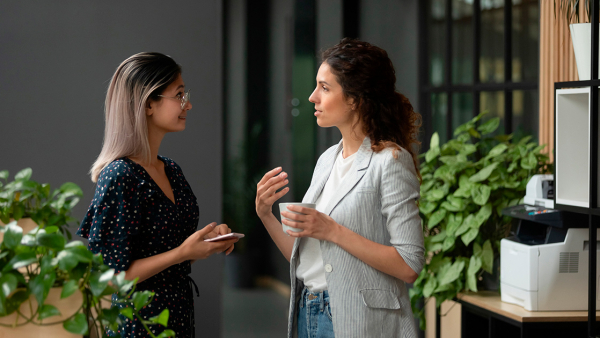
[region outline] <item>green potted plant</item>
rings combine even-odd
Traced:
[[[510,218],[500,214],[503,208],[522,203],[528,181],[535,174],[549,172],[549,157],[540,151],[546,146],[531,142],[530,135],[514,142],[511,135],[492,135],[499,125],[499,117],[477,125],[485,112],[455,129],[454,138],[440,146],[438,134],[434,133],[431,139],[430,148],[423,156],[424,160],[421,165],[422,182],[419,208],[423,223],[427,262],[410,292],[411,301],[414,313],[420,318],[421,328],[425,328],[424,310],[416,307],[421,298],[435,297],[437,309],[445,300],[454,299],[459,292],[471,290],[477,291],[484,272],[494,273],[494,260],[499,257],[500,239],[505,238],[510,228]]]
[[[98,336],[106,336],[104,326],[116,331],[121,322],[120,314],[130,319],[138,317],[151,336],[155,337],[148,329],[148,325],[159,324],[167,327],[169,313],[166,308],[160,315],[143,321],[138,311],[152,302],[153,293],[148,291],[135,292],[136,281],[125,281],[125,272],[117,274],[103,263],[101,255],[90,252],[82,241],[67,242],[66,228],[71,221],[70,212],[81,196],[81,190],[75,183],[66,183],[50,195],[49,184],[40,184],[31,180],[31,169],[24,169],[17,174],[14,181],[8,182],[8,171],[0,171],[0,218],[3,222],[15,219],[0,227],[0,232],[4,235],[0,247],[0,328],[11,329],[35,330],[37,326],[44,326],[44,330],[62,324],[65,334],[88,335],[93,332]],[[76,306],[65,314],[54,304],[49,301],[51,294]],[[39,225],[25,233],[16,222],[26,216],[30,217]],[[121,306],[107,306],[113,293],[117,295],[117,301]],[[166,330],[156,337],[167,337],[175,335],[172,330]],[[27,331],[14,331],[15,335]]]
[[[0,172],[0,221],[5,224],[9,223],[13,219],[18,221],[22,219],[30,218],[35,224],[42,227],[49,226],[57,226],[61,233],[71,240],[71,234],[66,228],[70,222],[76,221],[69,215],[72,208],[78,203],[82,193],[81,189],[75,184],[71,182],[64,183],[60,188],[51,192],[49,183],[41,184],[35,181],[31,180],[32,172],[31,168],[26,168],[16,174],[14,181],[8,182],[9,173],[5,170]]]

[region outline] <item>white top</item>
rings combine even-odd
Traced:
[[[302,280],[305,286],[312,292],[320,292],[327,289],[327,282],[326,282],[321,249],[319,240],[309,237],[305,237],[300,239],[299,250],[299,262],[296,269],[296,275],[298,279]],[[356,154],[355,153],[344,159],[342,155],[343,151],[340,151],[335,161],[330,175],[321,194],[316,201],[316,209],[321,212],[325,210],[331,199],[341,184],[344,178],[350,170]]]

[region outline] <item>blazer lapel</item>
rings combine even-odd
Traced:
[[[314,181],[309,188],[306,193],[303,199],[303,203],[315,203],[317,199],[321,194],[324,187],[331,173],[333,166],[338,155],[342,148],[342,141],[340,141],[337,148],[335,152],[331,152],[327,157],[322,159],[323,162],[321,166],[324,169],[314,173]]]
[[[325,214],[330,215],[333,210],[339,203],[356,185],[364,175],[370,163],[373,152],[371,148],[371,142],[369,137],[365,137],[365,138],[357,153],[351,168],[347,175],[343,180],[335,195],[332,197],[324,211]],[[330,168],[328,172],[332,172]],[[333,162],[330,166],[333,167]],[[322,189],[318,191],[320,193]]]

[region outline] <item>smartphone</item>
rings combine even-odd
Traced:
[[[230,233],[228,234],[222,235],[212,238],[203,240],[208,242],[221,241],[226,240],[234,238],[241,238],[245,237],[245,235],[240,233]]]

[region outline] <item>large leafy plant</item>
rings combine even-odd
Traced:
[[[27,169],[16,175],[15,181],[5,185],[3,205],[0,214],[1,219],[12,218],[18,216],[36,215],[37,227],[25,234],[15,220],[0,228],[0,232],[4,234],[3,240],[0,244],[0,317],[16,314],[15,321],[11,324],[0,324],[0,326],[15,327],[29,324],[46,325],[61,323],[66,331],[82,335],[87,335],[94,330],[98,336],[106,336],[105,326],[115,331],[122,321],[119,313],[131,320],[135,317],[139,319],[151,337],[163,337],[174,336],[173,330],[166,330],[156,336],[148,329],[148,325],[159,324],[167,327],[169,312],[166,308],[159,316],[144,320],[138,312],[151,302],[155,293],[148,291],[135,292],[136,281],[125,280],[125,271],[115,275],[114,270],[105,265],[100,254],[92,254],[81,241],[67,242],[66,236],[60,232],[61,227],[69,224],[71,208],[77,203],[81,190],[73,183],[63,185],[57,192],[49,195],[50,187],[30,180],[31,170]],[[81,293],[83,301],[78,310],[67,318],[56,319],[61,314],[58,308],[46,302],[49,293],[52,288],[59,288],[61,299],[71,297],[77,292]],[[109,304],[113,293],[116,294],[116,305],[104,309],[102,300]],[[22,305],[31,310],[29,314],[22,312]],[[6,196],[14,200],[6,202]]]
[[[26,168],[16,174],[13,181],[8,182],[9,174],[7,170],[0,171],[0,221],[6,224],[12,219],[19,220],[22,218],[30,218],[40,226],[57,226],[61,233],[71,240],[71,234],[66,228],[69,223],[75,221],[69,214],[74,206],[79,202],[82,192],[79,186],[71,182],[64,183],[61,187],[51,192],[49,183],[41,184],[35,181],[31,180],[32,172],[32,168]]]
[[[494,258],[499,256],[499,242],[510,229],[510,218],[500,214],[503,208],[522,203],[528,181],[534,174],[547,172],[549,157],[540,151],[546,146],[531,142],[530,135],[514,142],[513,135],[493,135],[499,124],[499,118],[493,118],[479,125],[483,113],[460,126],[454,131],[454,138],[440,146],[437,132],[432,135],[429,150],[425,153],[421,168],[422,178],[420,208],[423,224],[427,262],[410,292],[413,310],[421,320],[421,328],[425,328],[424,310],[416,307],[421,298],[435,297],[437,309],[446,300],[455,298],[459,292],[470,290],[477,291],[479,282],[484,272],[492,273],[494,268]]]

